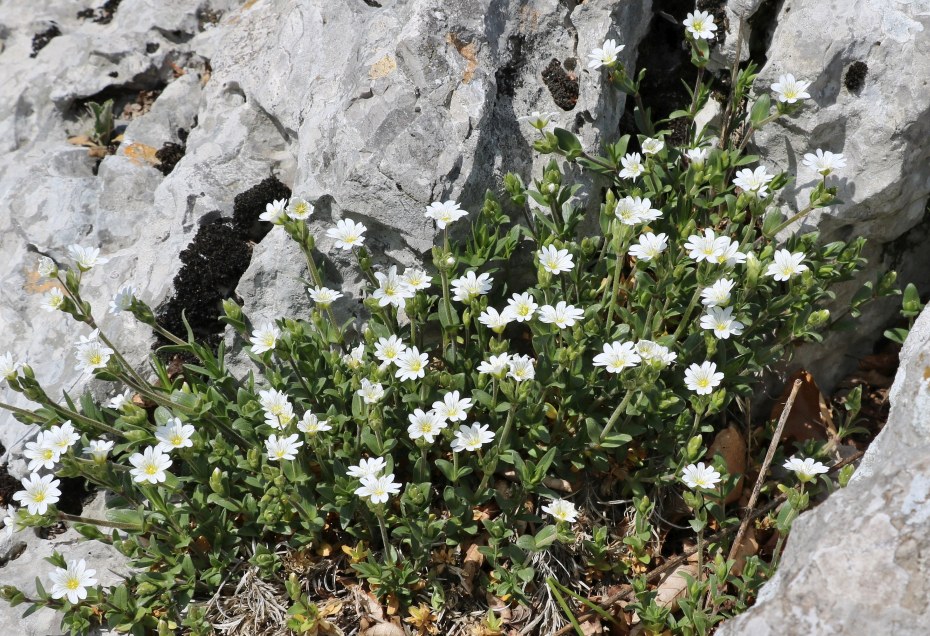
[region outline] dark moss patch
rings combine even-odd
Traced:
[[[62,34],[59,28],[55,23],[51,23],[50,26],[43,31],[35,34],[32,39],[32,51],[30,55],[31,58],[35,58],[38,54],[40,50],[44,48],[52,39],[61,35]]]
[[[513,97],[515,93],[517,79],[519,71],[525,60],[523,53],[523,46],[526,38],[521,34],[513,35],[508,38],[508,60],[495,72],[496,88],[498,96],[504,96]]]
[[[848,67],[844,76],[844,85],[852,93],[858,94],[864,86],[866,77],[868,72],[868,67],[863,61],[855,61]]]
[[[247,240],[260,241],[273,227],[271,223],[260,221],[259,216],[265,212],[266,205],[274,200],[287,199],[292,195],[290,189],[279,181],[275,176],[267,178],[252,188],[236,196],[234,202],[233,223],[237,231]]]
[[[187,131],[182,128],[178,130],[178,136],[182,143],[165,142],[161,148],[154,154],[159,163],[155,167],[166,176],[171,173],[176,165],[184,155],[186,151],[186,147],[185,142],[187,138]]]
[[[106,24],[110,23],[122,0],[107,0],[100,8],[90,8],[82,10],[77,13],[77,17],[81,19],[89,19],[96,23],[102,24]]]
[[[12,497],[14,493],[22,489],[21,483],[7,473],[7,464],[3,464],[0,468],[0,508],[14,503]]]
[[[258,220],[259,215],[265,211],[265,205],[273,200],[290,197],[291,191],[275,177],[270,177],[234,198],[234,219],[219,219],[201,226],[190,244],[180,255],[182,266],[173,281],[174,296],[158,310],[157,315],[160,323],[171,332],[184,336],[186,332],[182,319],[183,313],[197,338],[209,346],[216,346],[225,326],[217,318],[222,312],[222,301],[234,295],[235,288],[250,263],[253,244],[263,238],[273,225]],[[168,344],[161,340],[156,346]]]
[[[569,111],[575,108],[579,95],[579,84],[576,76],[567,72],[563,67],[562,63],[554,57],[542,72],[542,79],[549,90],[555,103],[564,110]]]

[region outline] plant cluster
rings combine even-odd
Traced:
[[[128,557],[133,572],[116,586],[100,587],[94,575],[101,565],[54,556],[47,590],[2,589],[9,602],[62,610],[64,625],[77,635],[100,623],[135,634],[212,633],[208,602],[226,581],[251,577],[279,587],[290,609],[287,627],[296,633],[331,632],[295,559],[329,559],[422,634],[434,632],[478,583],[503,603],[551,606],[537,629],[546,634],[567,625],[582,631],[575,614],[590,609],[607,621],[618,616],[590,600],[612,583],[632,586],[627,608],[652,633],[706,634],[719,620],[745,609],[777,560],[727,558],[741,510],[726,500],[742,477],[707,450],[716,432],[747,418],[762,375],[785,362],[798,342],[816,340],[836,322],[827,308],[834,284],[851,279],[862,267],[862,240],[819,244],[816,232],[777,238],[813,209],[839,203],[827,178],[844,165],[842,155],[819,150],[806,157],[802,170],[818,181],[807,207],[786,218],[773,201],[792,175],[773,172],[745,150],[753,132],[802,108],[808,83],[786,75],[767,93],[751,96],[757,67],[733,68],[732,89],[719,127],[698,129],[693,120],[711,95],[702,79],[715,26],[710,16],[697,11],[684,23],[699,75],[689,107],[655,122],[638,95],[645,71],[630,75],[618,58],[623,48],[610,39],[591,54],[590,68],[603,74],[605,86],[635,98],[640,135],[624,135],[593,154],[547,113],[526,118],[538,132],[535,149],[554,157],[531,185],[508,173],[500,196],[488,190],[480,210],[468,211],[452,200],[434,202],[424,211],[441,232],[429,269],[375,266],[379,258],[365,250],[366,226],[347,217],[324,231],[334,248],[352,252],[369,284],[367,319],[340,321],[339,305],[348,291],[330,288],[318,264],[313,203],[298,197],[271,201],[263,217],[296,240],[306,258],[311,314],[254,325],[235,302],[225,301],[223,318],[245,345],[258,371],[239,378],[227,369],[225,343],[214,350],[165,330],[131,284],[119,289],[109,312],[132,315],[171,343],[162,350],[198,359],[174,374],[155,356],[145,370],[134,369],[97,323],[81,284],[83,273],[104,263],[97,249],[72,247],[73,266],[61,272],[51,259],[41,259],[38,272],[56,282],[44,308],[68,314],[90,331],[75,344],[77,368],[126,389],[101,405],[88,395],[61,403],[47,395],[29,365],[0,356],[0,373],[11,388],[41,405],[32,411],[0,404],[43,431],[25,450],[31,472],[4,522],[10,530],[67,521],[90,540],[106,542]],[[781,458],[798,477],[776,516],[782,536],[815,489],[827,489],[824,446],[809,442],[802,457]],[[109,493],[106,518],[73,517],[57,509],[59,476],[80,476]],[[674,605],[660,600],[649,576],[650,565],[696,542],[697,561]],[[592,219],[578,202],[573,175],[604,185],[604,198]],[[891,273],[855,297],[852,312],[872,297],[894,292]],[[689,123],[690,143],[679,148],[666,142],[673,118]],[[500,633],[501,617],[491,611],[474,633]],[[510,270],[531,271],[535,283],[515,288]],[[469,222],[466,241],[451,241],[449,227]]]

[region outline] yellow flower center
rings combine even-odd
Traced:
[[[102,356],[98,353],[93,353],[89,359],[90,364],[95,366],[102,364]]]
[[[77,578],[72,576],[67,579],[65,586],[70,590],[76,590],[80,587],[80,583]]]
[[[174,446],[180,446],[184,443],[184,438],[180,435],[179,434],[175,434],[170,440],[171,444]]]
[[[148,475],[153,475],[157,474],[158,470],[158,468],[155,464],[151,463],[145,466],[145,473]]]
[[[708,388],[710,384],[710,383],[709,379],[705,378],[700,378],[702,379],[698,379],[696,384],[700,388]]]
[[[46,496],[45,492],[41,490],[36,492],[33,496],[33,501],[37,503],[40,503],[45,500]]]

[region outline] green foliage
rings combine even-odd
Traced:
[[[111,141],[114,128],[113,103],[113,99],[109,99],[101,104],[96,102],[87,102],[86,107],[93,120],[93,127],[90,135],[90,139],[99,146],[108,146]]]
[[[789,359],[796,344],[823,338],[835,284],[852,279],[863,267],[862,240],[821,245],[815,232],[774,239],[816,207],[837,203],[824,178],[805,209],[785,219],[773,199],[790,177],[779,173],[758,191],[733,185],[738,170],[758,162],[734,130],[756,130],[794,110],[764,95],[750,102],[754,65],[738,73],[719,139],[695,128],[692,119],[710,90],[699,83],[691,107],[671,116],[689,122],[689,146],[671,146],[670,120],[654,122],[638,98],[643,72],[632,78],[619,65],[608,70],[609,84],[634,96],[641,135],[622,137],[591,153],[572,132],[540,126],[536,149],[553,157],[530,186],[508,173],[501,194],[488,191],[463,243],[450,240],[446,228],[432,254],[431,285],[390,302],[392,271],[373,269],[380,257],[354,246],[360,270],[372,283],[367,316],[341,323],[327,303],[317,303],[309,315],[257,327],[233,300],[225,301],[223,319],[245,344],[259,373],[237,378],[226,366],[224,344],[214,352],[193,339],[165,332],[144,302],[134,297],[126,309],[173,344],[162,349],[195,361],[171,372],[155,357],[146,376],[131,368],[103,333],[98,336],[111,352],[93,372],[98,379],[119,381],[144,401],[101,406],[88,397],[62,405],[48,397],[28,365],[8,376],[10,386],[41,406],[15,415],[48,428],[70,420],[85,447],[102,436],[116,443],[106,458],[90,459],[73,450],[61,455],[58,475],[81,476],[112,494],[105,519],[78,519],[84,537],[111,544],[129,559],[134,571],[121,584],[91,591],[87,601],[72,605],[50,597],[37,581],[37,596],[4,589],[9,602],[60,609],[72,634],[102,623],[133,634],[170,633],[180,625],[197,635],[211,632],[203,604],[233,571],[244,568],[287,589],[290,630],[312,633],[326,622],[283,557],[335,543],[352,562],[344,570],[385,601],[409,608],[430,592],[438,605],[455,580],[438,553],[462,561],[465,546],[475,545],[488,564],[476,574],[484,589],[510,602],[529,603],[534,591],[547,588],[578,630],[572,606],[597,612],[575,581],[559,581],[538,567],[542,555],[559,552],[597,580],[629,582],[636,594],[634,608],[647,630],[705,634],[720,620],[747,607],[771,566],[751,557],[736,575],[726,539],[703,545],[707,527],[732,528],[740,519],[722,501],[740,475],[728,475],[721,486],[689,491],[680,482],[683,467],[706,457],[712,437],[745,410],[763,375]],[[657,605],[646,576],[669,526],[655,510],[672,495],[691,509],[690,534],[700,545],[698,569],[676,611]],[[191,426],[190,444],[173,447],[164,480],[148,483],[128,472],[165,426]],[[437,424],[431,438],[410,435],[411,414],[429,410],[455,391],[471,401],[466,419]],[[310,286],[323,287],[311,225],[284,215],[274,221],[296,241],[306,256]],[[82,266],[58,275],[67,297],[60,309],[91,328],[97,327],[81,288]],[[374,351],[393,335],[428,358],[405,379],[397,362],[381,364]],[[807,506],[814,483],[789,488],[774,523],[784,537],[794,517]],[[377,494],[349,468],[380,457],[395,489]],[[733,291],[714,302],[738,323],[708,329],[707,290],[729,279]],[[518,293],[539,307],[497,325],[488,309],[502,308]],[[92,104],[97,142],[106,145],[112,132],[112,103]],[[895,290],[885,276],[852,299],[851,316],[867,301]],[[52,506],[42,515],[18,515],[26,526],[75,520]],[[484,425],[494,438],[462,448],[465,423]],[[604,187],[604,199],[588,211],[577,196],[591,182]],[[299,441],[292,459],[273,455],[271,436]],[[488,289],[461,294],[465,274],[489,276]],[[906,315],[914,317],[922,305],[911,286],[904,293]],[[708,364],[723,377],[695,385],[694,373]],[[618,516],[605,515],[593,502],[610,500],[624,504]],[[695,65],[707,64],[708,43],[692,41]],[[663,248],[645,252],[647,233],[663,235]],[[627,363],[611,364],[609,350],[626,347]],[[577,316],[556,320],[560,302],[576,309]],[[855,419],[860,395],[851,393],[847,422]],[[641,173],[632,168],[631,148],[638,148]],[[696,244],[711,236],[707,254]],[[366,398],[374,383],[384,394]],[[286,401],[272,407],[272,390]],[[786,271],[784,258],[798,258]]]

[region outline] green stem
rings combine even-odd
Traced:
[[[615,265],[612,283],[610,289],[610,297],[608,300],[608,311],[605,326],[605,333],[607,338],[610,339],[612,319],[619,289],[619,283],[623,260],[621,253],[620,255],[621,244],[620,229],[616,220],[612,221],[614,238],[615,256],[616,260]]]
[[[37,417],[33,412],[1,402],[0,403],[0,409],[6,410],[10,412],[22,415],[30,418]]]
[[[602,442],[613,428],[622,413],[624,412],[632,398],[634,392],[629,389],[623,399],[613,412],[601,434],[598,441]]]
[[[384,550],[387,551],[390,549],[390,543],[388,535],[384,518],[384,513],[380,510],[376,511],[376,515],[383,544]]]
[[[106,520],[73,515],[59,511],[58,512],[58,518],[63,521],[118,529],[121,530],[137,531],[141,530],[141,526],[137,524],[127,523],[123,523]],[[164,530],[152,526],[151,531],[166,538],[169,536]]]
[[[815,208],[810,203],[806,208],[800,211],[779,225],[771,232],[771,236],[774,238],[777,234],[795,222],[803,218]]]
[[[674,340],[677,342],[679,338],[686,328],[688,327],[691,314],[698,302],[702,289],[699,278],[696,275],[696,288],[694,293],[685,312],[682,315],[681,320],[674,334]],[[699,264],[697,268],[701,268]]]

